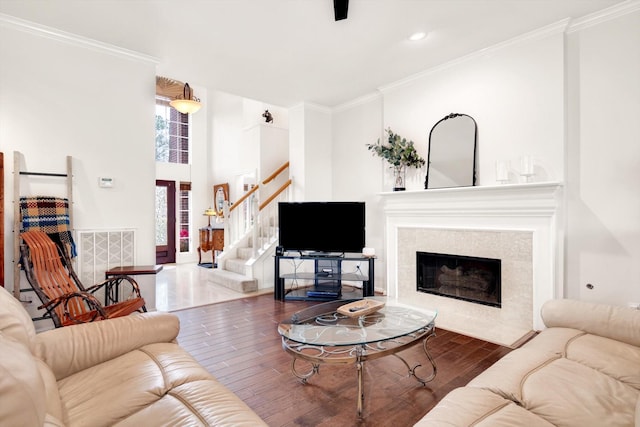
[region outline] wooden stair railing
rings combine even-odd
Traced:
[[[234,204],[229,207],[229,212],[233,211],[235,209],[239,206],[240,206],[253,194],[258,191],[260,185],[256,185],[247,192],[235,202],[234,203]]]
[[[262,203],[260,204],[258,208],[260,211],[267,207],[270,203],[284,191],[292,184],[292,180],[290,179],[286,182],[270,196]]]
[[[289,167],[289,162],[286,162],[281,166],[262,182],[263,184],[267,184],[275,179],[281,173]]]
[[[289,179],[274,191],[262,202],[258,204],[256,198],[259,194],[259,190],[263,191],[268,188],[267,184],[271,183],[289,168],[289,162],[285,162],[271,174],[259,184],[255,186],[248,191],[228,208],[225,213],[225,247],[236,242],[253,227],[252,242],[253,250],[255,255],[259,246],[259,239],[258,232],[263,233],[262,237],[272,240],[275,236],[275,232],[271,232],[277,223],[277,215],[276,202],[289,199],[289,195],[286,191],[292,186],[292,179]],[[248,212],[249,218],[243,217]],[[243,209],[237,209],[242,206],[246,207]],[[263,230],[259,229],[264,224]]]

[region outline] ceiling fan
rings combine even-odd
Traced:
[[[347,18],[349,0],[333,0],[334,6],[334,11],[335,21],[343,20]]]

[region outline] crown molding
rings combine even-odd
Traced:
[[[159,64],[159,59],[151,56],[92,39],[84,37],[57,29],[25,20],[9,15],[0,13],[0,26],[28,33],[45,38],[100,52],[120,57],[126,59],[156,64]]]
[[[553,35],[565,33],[570,20],[567,18],[557,22],[535,30],[479,50],[445,63],[441,64],[392,83],[378,87],[378,90],[383,93],[410,83],[433,73],[447,69],[457,65],[489,55],[501,50],[532,41],[543,39]]]
[[[567,33],[574,33],[593,26],[639,11],[640,11],[640,0],[629,0],[574,20],[570,24],[567,30]]]
[[[309,102],[301,102],[297,104],[296,104],[289,108],[290,110],[301,109],[305,110],[306,109],[311,110],[325,114],[330,114],[332,113],[332,109],[328,107],[322,105]]]
[[[378,92],[373,92],[343,103],[336,106],[332,109],[334,113],[338,113],[363,105],[382,98],[382,93]]]

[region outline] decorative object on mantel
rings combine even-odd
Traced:
[[[265,110],[265,111],[262,115],[263,118],[265,118],[265,122],[268,123],[274,122],[273,121],[273,117],[271,113],[267,110]]]
[[[386,129],[388,145],[381,144],[380,139],[374,144],[367,144],[367,148],[380,157],[388,162],[394,173],[394,191],[401,191],[405,190],[405,176],[407,167],[421,167],[425,164],[425,160],[416,152],[413,141],[408,141],[388,128]]]
[[[476,154],[477,126],[475,120],[467,114],[451,113],[436,123],[430,131],[429,140],[429,150],[427,162],[427,174],[425,180],[425,189],[476,186]]]
[[[496,160],[496,181],[502,184],[506,184],[509,180],[509,170],[510,166],[509,161],[501,160]]]
[[[534,170],[534,166],[533,157],[528,155],[525,155],[520,158],[520,163],[521,167],[520,174],[524,178],[524,182],[531,182],[531,177],[535,174]]]

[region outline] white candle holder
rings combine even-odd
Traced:
[[[497,160],[496,163],[496,179],[500,184],[504,184],[508,182],[509,180],[509,161]]]
[[[531,179],[531,177],[535,175],[533,157],[528,155],[520,157],[520,175],[524,177],[525,182],[529,182]]]

